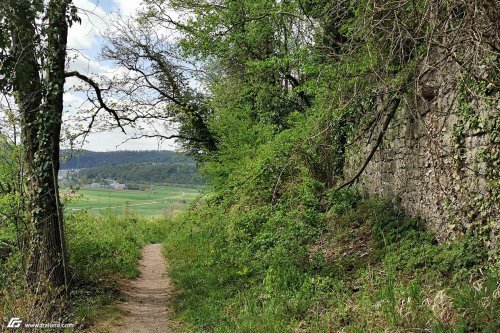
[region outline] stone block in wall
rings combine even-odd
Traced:
[[[460,118],[455,109],[456,93],[451,88],[446,94],[439,93],[430,103],[420,105],[427,110],[402,110],[398,120],[398,126],[391,126],[385,136],[389,139],[374,156],[360,179],[360,186],[365,192],[395,199],[399,197],[401,205],[412,215],[422,217],[441,239],[452,237],[450,226],[460,220],[467,224],[467,212],[461,211],[475,193],[485,193],[488,185],[485,179],[486,164],[477,156],[491,144],[488,134],[476,134],[466,136],[464,146],[460,152],[463,159],[461,164],[456,161],[455,127]],[[348,151],[349,169],[353,172],[357,171],[373,146],[374,137],[369,145]]]

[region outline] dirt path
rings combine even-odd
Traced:
[[[161,243],[144,246],[140,263],[141,274],[137,279],[125,281],[122,285],[122,291],[126,297],[126,301],[119,304],[120,308],[124,310],[126,314],[123,318],[123,325],[112,328],[111,331],[117,333],[175,333],[176,323],[170,319],[172,316],[171,311],[167,306],[172,294],[172,287],[169,279],[166,273],[166,263],[161,253]]]

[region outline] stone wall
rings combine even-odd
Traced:
[[[460,94],[456,83],[446,79],[442,76],[435,76],[438,78],[418,88],[417,98],[413,97],[411,102],[404,101],[386,133],[383,142],[359,180],[360,186],[367,193],[397,200],[410,215],[422,217],[435,232],[440,240],[446,240],[471,228],[482,228],[494,239],[498,238],[500,216],[498,204],[499,143],[498,138],[499,116],[498,105],[481,105]],[[374,128],[348,152],[350,176],[354,175],[366,158],[381,128]]]

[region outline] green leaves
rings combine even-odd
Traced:
[[[78,10],[76,6],[72,4],[69,7],[69,12],[67,16],[67,19],[69,27],[70,27],[75,23],[81,24],[82,21],[78,14]]]

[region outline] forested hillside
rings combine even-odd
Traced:
[[[23,148],[5,151],[7,163],[0,171],[6,193],[1,193],[0,297],[6,316],[38,317],[73,320],[83,329],[98,315],[116,327],[116,317],[127,316],[128,311],[105,312],[116,298],[116,278],[139,276],[140,247],[149,242],[161,242],[176,292],[163,315],[179,320],[179,331],[243,333],[291,332],[498,332],[500,328],[500,24],[500,3],[489,0],[143,0],[143,6],[129,18],[113,17],[106,29],[100,58],[117,66],[116,76],[88,76],[76,71],[65,72],[64,28],[79,22],[80,11],[65,0],[19,1],[8,0],[0,5],[7,38],[0,38],[0,57],[8,55],[5,67],[17,75],[12,79],[2,66],[0,83],[17,101]],[[130,213],[124,204],[124,217],[105,215],[97,217],[66,210],[60,205],[57,178],[64,83],[66,78],[80,79],[85,86],[77,89],[93,102],[89,110],[79,110],[79,116],[90,121],[88,128],[106,116],[106,126],[144,128],[135,121],[156,119],[172,124],[167,133],[147,128],[144,135],[173,140],[196,162],[207,188],[185,213],[167,215],[166,220],[146,220]],[[99,170],[119,171],[118,162],[135,163],[141,152],[111,153],[109,159],[90,152],[86,166],[102,164]],[[179,154],[147,152],[148,158],[178,163]],[[147,172],[170,172],[159,164],[149,164]],[[138,303],[155,303],[154,297],[139,297]],[[126,164],[132,178],[134,164]],[[32,96],[39,87],[44,94]]]
[[[124,183],[163,183],[193,185],[202,185],[203,182],[198,172],[198,169],[193,159],[181,153],[170,151],[125,151],[97,152],[85,150],[77,151],[61,150],[61,169],[79,169],[77,179],[72,179],[73,182],[77,181],[81,184],[99,183],[104,179],[112,179]]]
[[[71,151],[73,150],[61,150],[61,169],[72,169],[89,168],[97,166],[104,166],[129,164],[152,163],[167,163],[187,164],[194,165],[194,161],[190,158],[180,153],[172,151],[122,151],[100,152],[85,150]]]
[[[101,165],[85,169],[81,169],[78,173],[78,180],[82,183],[89,184],[95,182],[99,182],[105,179],[112,179],[127,184],[131,182],[138,183],[160,183],[194,185],[202,185],[203,183],[194,164],[168,163],[149,164],[129,163],[127,164],[105,165]]]

